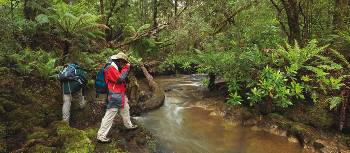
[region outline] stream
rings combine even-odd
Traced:
[[[259,131],[253,131],[245,127],[237,126],[229,121],[226,121],[220,116],[211,115],[212,109],[205,106],[203,103],[213,101],[209,98],[204,98],[203,91],[205,88],[201,86],[201,81],[202,76],[198,75],[182,75],[178,76],[167,76],[155,78],[156,80],[166,91],[165,103],[162,107],[154,111],[147,113],[140,117],[134,118],[139,122],[147,129],[153,133],[156,137],[159,151],[166,153],[298,153],[302,152],[302,147],[297,143],[289,143],[286,137],[282,137]]]

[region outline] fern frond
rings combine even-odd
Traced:
[[[330,49],[331,52],[333,56],[334,56],[338,59],[340,60],[343,65],[343,66],[347,68],[347,70],[350,70],[350,64],[348,60],[340,53],[336,50],[334,49]]]

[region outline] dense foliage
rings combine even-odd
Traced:
[[[10,69],[18,75],[38,77],[48,82],[65,62],[77,62],[92,74],[104,64],[108,57],[120,51],[127,52],[131,57],[131,61],[136,64],[158,61],[159,65],[158,71],[175,71],[182,72],[187,71],[208,74],[209,78],[203,81],[212,91],[215,80],[219,78],[225,81],[228,87],[228,94],[227,103],[234,105],[242,105],[253,108],[263,105],[267,113],[278,112],[300,104],[309,104],[313,107],[325,109],[336,116],[339,121],[338,126],[342,130],[348,112],[350,57],[349,51],[350,47],[350,2],[346,0],[248,0],[244,1],[236,0],[174,0],[170,1],[154,0],[30,0],[0,0],[0,49],[1,53],[0,60],[1,66],[0,70]]]

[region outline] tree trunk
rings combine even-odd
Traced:
[[[113,12],[115,11],[116,5],[117,0],[111,0],[110,3],[110,8],[106,17],[105,18],[105,25],[110,28],[106,29],[105,30],[105,37],[107,38],[104,38],[108,41],[112,40],[113,34],[113,29],[109,23],[110,18],[113,16]]]
[[[147,8],[145,5],[146,1],[145,3],[145,0],[141,0],[140,3],[140,12],[141,10],[140,15],[140,19],[142,24],[145,24],[146,22],[145,16],[146,17],[147,16],[146,12],[146,8]]]
[[[335,0],[335,6],[333,22],[335,29],[333,30],[339,31],[337,30],[343,31],[341,30],[346,30],[346,26],[348,22],[349,12],[349,5],[350,1],[348,0]]]
[[[271,113],[273,110],[273,99],[270,97],[269,96],[266,102],[265,109],[264,111],[266,111],[263,113],[267,114]]]
[[[346,116],[346,112],[348,103],[349,91],[345,90],[344,89],[341,93],[341,95],[344,101],[343,102],[341,105],[339,117],[339,129],[340,131],[343,130],[345,124]]]
[[[29,4],[29,0],[24,0],[23,12],[25,19],[30,20],[31,19],[32,9],[28,6]],[[13,3],[11,0],[11,5],[12,7]]]
[[[14,20],[14,5],[12,1],[12,0],[10,2],[10,8],[11,20]],[[15,26],[12,26],[12,36],[15,40],[16,35],[15,37]],[[26,3],[26,1],[24,2]],[[26,6],[26,4],[24,5]]]
[[[65,61],[69,53],[69,50],[71,46],[70,42],[66,40],[64,40],[63,45],[63,62],[67,62]]]
[[[152,0],[153,6],[153,26],[154,28],[158,26],[157,20],[158,6],[157,6],[158,4],[157,0]]]
[[[174,0],[174,16],[177,16],[178,5],[178,1],[176,0]]]
[[[104,9],[105,11],[104,0],[100,0],[100,14],[102,17],[102,22],[105,22],[105,12]]]
[[[305,6],[303,9],[301,5],[299,5],[301,11],[300,11],[303,17],[304,23],[303,29],[303,33],[302,38],[304,39],[301,41],[306,42],[308,42],[310,40],[311,36],[311,24],[312,14],[313,16],[312,11],[312,6],[313,0],[309,0],[305,2]]]
[[[208,88],[210,91],[213,90],[214,84],[215,86],[216,75],[213,73],[209,73],[209,79]]]
[[[299,45],[303,46],[303,44],[301,36],[301,30],[299,22],[299,15],[300,13],[298,7],[298,1],[296,0],[281,0],[282,3],[287,15],[288,24],[289,28],[289,33],[288,40],[290,44],[294,44],[294,41],[296,41],[300,44]]]

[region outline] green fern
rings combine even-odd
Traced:
[[[296,41],[293,47],[287,43],[285,48],[281,46],[277,49],[277,53],[279,53],[283,58],[287,60],[290,66],[291,68],[292,66],[293,71],[298,71],[303,66],[305,62],[317,56],[322,52],[324,51],[324,49],[328,46],[318,47],[317,45],[317,41],[315,40],[311,40],[304,48],[300,48],[300,47]]]
[[[326,102],[327,102],[331,105],[329,106],[330,110],[331,110],[335,108],[340,104],[342,103],[343,99],[343,98],[338,96],[336,97],[332,97],[327,99]]]
[[[16,71],[24,75],[29,76],[32,71],[37,70],[42,77],[46,79],[55,72],[57,71],[56,67],[56,63],[57,59],[51,54],[44,51],[38,50],[40,51],[33,51],[29,49],[24,49],[26,50],[10,55],[9,54],[9,58],[16,63],[15,71]]]
[[[343,65],[343,66],[347,68],[347,70],[350,70],[350,63],[349,62],[344,56],[334,49],[330,49],[330,50],[333,56],[334,55],[337,59],[341,60],[340,61]]]
[[[36,67],[38,71],[42,77],[47,79],[53,74],[57,71],[55,64],[56,66],[56,59],[52,58],[51,59],[47,59],[49,60],[45,63],[41,63],[36,66]]]

